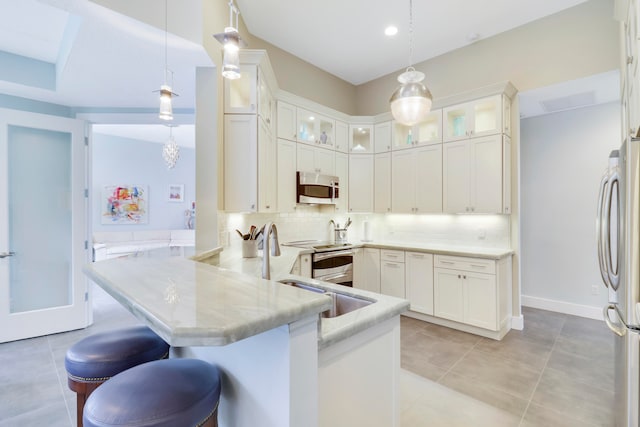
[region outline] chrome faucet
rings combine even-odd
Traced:
[[[270,279],[270,251],[272,256],[280,256],[281,254],[278,238],[277,228],[275,224],[269,221],[263,228],[263,253],[262,276],[263,279]],[[273,239],[270,246],[269,238],[272,233],[273,235]]]

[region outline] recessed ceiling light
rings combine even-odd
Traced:
[[[397,34],[398,32],[398,28],[392,25],[387,27],[386,27],[384,31],[386,36],[393,36]]]
[[[469,33],[468,33],[466,37],[468,42],[473,42],[477,41],[480,37],[479,33],[471,32]]]

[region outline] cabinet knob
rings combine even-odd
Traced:
[[[463,275],[463,279],[466,279],[467,278],[466,275]]]
[[[469,212],[469,207],[467,207],[465,208],[466,212]]]
[[[270,205],[266,205],[266,207],[265,205],[266,209],[270,209]]]
[[[255,209],[255,204],[252,204],[251,207],[251,209]]]
[[[475,208],[473,207],[471,207],[471,212],[474,212],[475,210]]]
[[[267,117],[266,123],[269,124],[271,123],[270,119],[268,118]]]
[[[456,276],[460,279],[461,277],[462,279],[461,275]]]
[[[255,111],[255,104],[250,104],[250,107],[252,111]]]
[[[297,138],[297,134],[294,134],[293,137],[295,140]]]
[[[629,65],[633,63],[634,57],[632,56],[628,56],[627,59],[627,65]]]

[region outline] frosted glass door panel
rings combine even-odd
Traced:
[[[72,234],[71,213],[71,133],[8,126],[8,200],[9,246],[16,255],[10,258],[10,312],[15,313],[43,309],[71,304],[71,267],[72,251],[71,238]]]

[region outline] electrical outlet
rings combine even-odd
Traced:
[[[592,284],[591,291],[592,295],[599,295],[600,286],[599,286],[595,284],[593,286]]]

